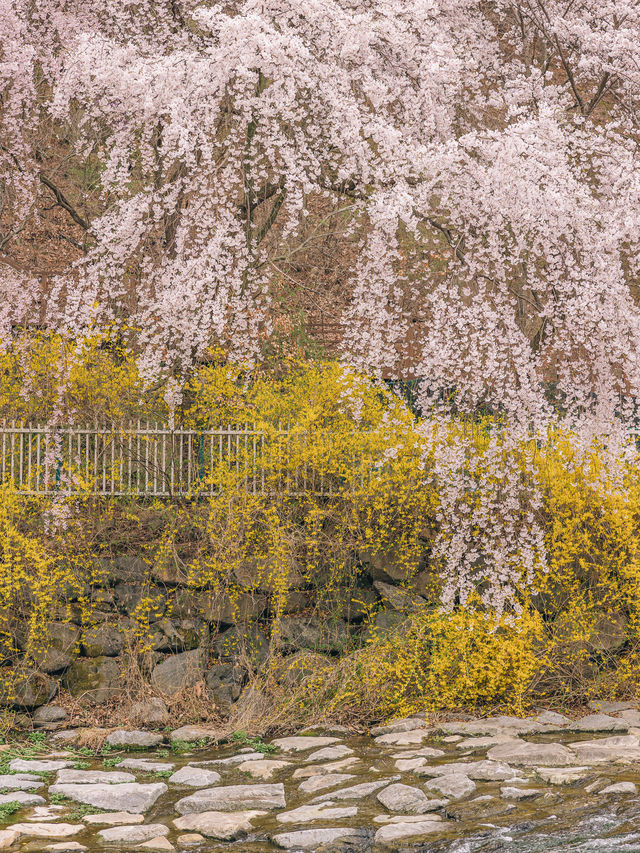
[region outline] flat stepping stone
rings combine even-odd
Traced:
[[[637,792],[637,787],[632,781],[627,781],[609,785],[598,792],[600,794],[630,794],[635,795]]]
[[[436,758],[444,756],[446,752],[440,749],[429,747],[421,747],[417,749],[405,750],[397,753],[393,753],[392,756],[395,759],[411,759],[419,757],[432,758]],[[457,741],[459,738],[455,737]]]
[[[477,787],[475,783],[465,775],[461,773],[457,774],[454,773],[430,780],[425,786],[428,790],[435,790],[443,796],[455,799],[460,799],[469,795],[475,791]]]
[[[339,742],[339,738],[335,737],[321,736],[292,736],[273,740],[271,745],[275,746],[285,752],[303,752],[310,749],[324,747]]]
[[[46,801],[43,797],[36,794],[19,790],[6,794],[0,794],[0,806],[10,803],[18,803],[23,807],[46,805]]]
[[[533,743],[525,741],[519,742],[512,742],[501,744],[492,747],[487,754],[489,759],[500,761],[502,760],[519,765],[565,766],[577,763],[575,753],[571,750],[559,743]]]
[[[174,773],[168,778],[168,782],[193,787],[205,787],[214,785],[221,780],[220,774],[214,771],[187,765]]]
[[[135,813],[143,813],[149,809],[161,795],[167,792],[168,788],[164,783],[141,784],[137,782],[111,785],[99,784],[57,784],[50,786],[49,793],[63,795],[75,801],[107,810],[120,811],[129,811]]]
[[[386,746],[398,746],[415,744],[419,744],[432,734],[432,730],[420,729],[416,728],[405,732],[391,733],[378,736],[374,740],[375,744]]]
[[[155,733],[144,731],[139,731],[117,730],[108,735],[106,739],[107,743],[113,747],[118,747],[144,749],[155,747],[163,743],[163,736]]]
[[[43,849],[52,853],[81,853],[87,850],[87,848],[79,843],[74,841],[65,841],[61,842],[55,842],[45,846]]]
[[[508,735],[497,735],[493,736],[486,736],[466,738],[461,740],[456,743],[456,749],[463,750],[481,750],[488,749],[494,746],[506,743],[519,743],[518,739]]]
[[[432,765],[416,768],[415,775],[421,776],[440,777],[450,774],[462,774],[475,781],[508,781],[518,776],[517,772],[505,762],[488,760],[482,760],[473,762],[466,762],[462,761],[437,765]]]
[[[201,844],[205,840],[204,836],[198,833],[186,833],[181,835],[176,839],[178,844],[185,846],[189,846]]]
[[[324,802],[331,800],[359,799],[368,796],[393,782],[397,781],[398,777],[389,779],[359,784],[318,796],[311,801],[312,804]]]
[[[35,790],[42,787],[44,783],[41,778],[34,776],[26,775],[22,776],[6,774],[0,774],[0,789],[28,791]]]
[[[0,832],[0,850],[5,849],[12,846],[17,843],[20,837],[20,833],[12,829],[2,829]]]
[[[572,720],[565,715],[552,711],[544,711],[533,718],[535,721],[544,725],[549,725],[561,727],[565,727],[571,724]]]
[[[359,758],[353,756],[338,761],[325,764],[319,764],[298,768],[293,775],[294,779],[311,777],[315,775],[323,775],[332,774],[352,767],[360,762]]]
[[[584,717],[577,721],[572,722],[568,727],[571,731],[580,732],[626,732],[629,728],[628,721],[603,714],[593,714]]]
[[[401,759],[396,760],[395,765],[396,769],[402,772],[408,772],[427,765],[428,761],[427,757],[415,757],[417,758]]]
[[[197,833],[201,836],[205,836],[219,840],[231,841],[244,837],[253,830],[252,820],[268,813],[262,810],[250,810],[227,813],[213,810],[203,812],[199,814],[192,814],[172,820],[174,825],[178,830],[186,830]]]
[[[95,814],[91,814],[83,816],[82,821],[90,825],[106,825],[110,826],[131,825],[143,823],[145,817],[141,814],[135,814],[128,812],[115,812],[117,813]]]
[[[432,803],[421,789],[399,783],[394,783],[385,788],[376,795],[379,802],[389,810],[409,815],[420,815],[433,810]]]
[[[52,805],[36,806],[30,809],[28,816],[24,819],[30,822],[38,822],[38,823],[54,821],[61,817],[65,810],[63,805]]]
[[[16,823],[11,826],[11,830],[17,832],[21,835],[43,838],[67,838],[87,829],[83,824],[51,823],[37,823]]]
[[[264,760],[264,753],[258,752],[252,752],[248,753],[243,753],[227,757],[223,759],[218,759],[191,763],[195,766],[208,766],[213,765],[232,766],[244,763],[249,761]]]
[[[362,834],[356,829],[345,827],[338,828],[311,829],[273,835],[270,839],[279,847],[285,849],[313,849],[341,838],[356,837]]]
[[[173,771],[175,767],[175,763],[153,761],[152,759],[136,758],[127,758],[117,764],[117,768],[137,770],[145,772],[162,772]]]
[[[420,718],[412,717],[392,720],[385,724],[377,726],[371,728],[370,733],[372,737],[375,737],[387,734],[401,733],[421,728],[427,728],[425,721]]]
[[[8,768],[12,771],[18,771],[28,773],[46,773],[58,771],[62,769],[72,767],[75,761],[63,760],[34,760],[15,758],[10,763]]]
[[[286,767],[291,767],[291,762],[282,760],[264,759],[260,761],[249,761],[236,766],[238,770],[247,774],[256,779],[267,780],[272,778],[276,772]]]
[[[535,767],[535,774],[543,781],[552,785],[567,785],[584,780],[590,771],[589,767],[584,766],[580,767],[563,768],[547,767]]]
[[[308,805],[302,806],[288,812],[279,813],[276,817],[277,823],[304,823],[319,820],[333,820],[347,818],[356,816],[358,812],[357,807],[338,807],[334,808],[330,802],[314,805]]]
[[[640,711],[633,709],[624,710],[619,717],[629,724],[629,727],[640,728]]]
[[[60,784],[114,784],[131,782],[135,782],[135,776],[127,772],[87,770],[64,769],[58,772],[56,782]]]
[[[299,790],[305,793],[313,793],[342,784],[355,778],[353,774],[330,774],[328,775],[319,775],[311,777],[302,782],[299,786]]]
[[[597,713],[608,714],[612,714],[637,708],[639,703],[632,701],[623,702],[618,701],[598,700],[592,700],[587,703],[589,708]]]
[[[203,789],[178,801],[175,805],[176,811],[182,815],[211,811],[227,812],[242,809],[267,809],[286,808],[284,787],[281,783],[269,784],[224,786],[214,788]]]
[[[544,791],[537,789],[526,789],[515,787],[506,786],[501,788],[501,797],[505,799],[520,801],[525,801],[535,799],[543,795]]]
[[[155,851],[155,853],[168,853],[175,850],[175,848],[167,838],[161,837],[157,837],[138,845],[136,849]]]
[[[492,718],[466,722],[441,723],[440,728],[448,734],[467,736],[494,736],[498,734],[525,735],[538,734],[556,730],[556,726],[538,722],[535,718],[524,719],[507,716],[499,716]]]
[[[622,760],[630,762],[640,760],[640,742],[635,735],[622,735],[586,741],[574,742],[569,745],[577,759],[577,763],[584,763],[591,764],[596,763],[611,762]]]
[[[353,754],[354,750],[342,744],[339,745],[326,747],[318,750],[307,756],[306,756],[305,760],[310,761],[330,761],[339,759]]]
[[[374,839],[374,843],[382,844],[410,837],[417,837],[433,833],[443,828],[443,822],[437,819],[425,819],[415,822],[406,821],[399,823],[390,823],[377,830]]]
[[[99,830],[98,837],[103,841],[109,843],[121,842],[128,843],[141,843],[157,837],[161,837],[166,836],[169,832],[169,828],[162,824],[148,824],[146,825],[127,825],[111,827],[107,829]]]

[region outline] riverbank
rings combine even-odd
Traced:
[[[37,850],[97,853],[104,850],[207,851],[239,850],[266,853],[282,849],[337,853],[376,853],[386,851],[532,851],[588,850],[592,841],[602,851],[634,850],[638,812],[636,792],[640,779],[640,713],[637,702],[602,703],[576,720],[549,710],[532,716],[452,719],[434,724],[421,717],[398,719],[360,734],[341,726],[311,729],[272,739],[252,738],[240,732],[226,737],[214,729],[187,727],[165,732],[146,730],[86,731],[67,729],[0,746],[0,848],[23,853]]]

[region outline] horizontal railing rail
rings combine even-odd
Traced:
[[[363,484],[368,475],[379,463],[373,456],[362,455],[345,458],[344,449],[333,453],[335,435],[328,431],[301,432],[284,427],[262,430],[250,425],[229,425],[211,429],[173,429],[163,424],[84,425],[52,426],[0,422],[0,476],[2,484],[10,484],[25,495],[124,496],[173,497],[211,496],[220,492],[231,474],[242,488],[253,493],[276,491],[285,493],[331,495],[343,490],[347,483],[352,487]]]

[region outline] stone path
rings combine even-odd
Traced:
[[[52,736],[49,751],[36,756],[4,757],[0,748],[0,849],[24,853],[43,851],[177,851],[274,853],[279,850],[327,853],[376,853],[386,851],[455,851],[461,839],[469,839],[468,851],[481,850],[472,840],[495,833],[488,850],[563,850],[562,841],[542,847],[510,847],[518,833],[549,832],[553,821],[569,833],[568,815],[577,826],[588,814],[613,814],[601,850],[616,850],[616,825],[622,835],[636,828],[640,845],[640,809],[636,803],[640,778],[640,713],[631,702],[619,707],[615,703],[575,721],[551,711],[524,719],[505,717],[447,722],[432,728],[420,717],[391,721],[372,730],[369,736],[352,736],[343,730],[306,732],[244,747],[227,745],[185,753],[170,750],[170,740],[184,742],[185,729],[165,743],[161,735],[148,732],[120,732],[108,738],[112,748],[105,758],[74,754],[71,735]],[[200,728],[185,734],[199,741]]]

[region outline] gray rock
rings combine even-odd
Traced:
[[[99,838],[104,842],[109,843],[140,843],[151,839],[168,835],[169,831],[168,827],[163,824],[148,824],[146,825],[117,826],[101,830],[98,833]]]
[[[327,775],[321,775],[313,776],[300,783],[299,790],[305,793],[314,793],[321,790],[334,787],[355,778],[352,774],[331,774]]]
[[[140,814],[135,814],[128,812],[113,812],[111,813],[104,813],[84,815],[82,820],[89,825],[102,825],[115,826],[139,824],[144,822],[144,816]]]
[[[186,725],[174,730],[170,734],[170,739],[172,742],[179,741],[189,743],[193,743],[215,739],[219,733],[212,729],[194,725]],[[260,754],[261,759],[264,756]]]
[[[144,813],[155,803],[158,798],[168,790],[167,786],[163,783],[142,784],[138,783],[126,783],[113,785],[99,784],[56,784],[49,788],[49,794],[60,794],[78,802],[111,811],[127,811],[135,813]]]
[[[424,786],[429,790],[435,790],[443,796],[455,799],[459,799],[467,796],[476,790],[476,784],[462,773],[454,773],[433,779]]]
[[[155,688],[164,694],[172,695],[184,688],[192,687],[204,678],[204,674],[201,664],[200,650],[198,649],[171,656],[155,666],[151,674],[151,681]]]
[[[30,791],[36,790],[42,787],[44,783],[39,777],[26,774],[22,775],[16,775],[4,774],[0,776],[0,789]]]
[[[79,629],[76,625],[60,622],[49,622],[45,627],[43,637],[38,649],[33,654],[33,658],[39,669],[47,673],[57,673],[67,668],[73,661],[76,646],[80,633]]]
[[[221,759],[217,759],[200,762],[192,762],[192,764],[200,766],[205,765],[236,766],[250,761],[263,760],[264,758],[264,753],[260,752],[252,752],[244,753],[245,752]]]
[[[423,729],[426,728],[424,719],[412,717],[393,720],[383,725],[373,727],[370,731],[371,736],[376,737],[382,735],[391,734],[410,731],[419,728]]]
[[[518,775],[516,771],[506,763],[500,761],[482,760],[483,761],[467,762],[461,761],[450,763],[417,768],[415,772],[417,776],[425,776],[438,777],[451,774],[461,773],[477,781],[503,781],[510,780]]]
[[[237,765],[237,769],[241,772],[249,774],[253,778],[263,780],[270,780],[276,772],[286,767],[291,767],[291,762],[282,760],[262,759],[264,760],[253,760]]]
[[[5,794],[0,794],[0,806],[15,802],[20,803],[21,807],[44,805],[47,801],[41,796],[20,790]]]
[[[33,720],[35,725],[54,723],[60,722],[64,720],[68,717],[67,711],[57,705],[44,705],[39,707],[34,711]]]
[[[165,772],[174,770],[175,764],[168,762],[160,762],[145,758],[127,758],[117,764],[117,768],[138,770],[144,772]]]
[[[217,636],[213,643],[213,649],[220,663],[229,663],[234,664],[240,659],[245,659],[255,667],[259,666],[267,657],[269,650],[269,641],[267,635],[257,624],[238,624],[226,630]]]
[[[395,610],[402,613],[414,613],[423,610],[427,607],[427,601],[419,595],[413,594],[406,590],[380,581],[375,581],[373,585],[383,599]]]
[[[500,761],[508,761],[517,765],[531,765],[564,766],[576,763],[575,753],[566,747],[558,743],[533,743],[522,741],[521,743],[511,742],[494,746],[487,753],[489,759]]]
[[[432,731],[431,729],[417,727],[411,730],[403,732],[392,733],[381,735],[375,738],[375,743],[380,745],[389,746],[402,746],[406,745],[419,744],[428,737],[429,737]]]
[[[212,811],[235,811],[241,808],[258,809],[273,809],[286,807],[284,787],[280,782],[276,784],[266,784],[223,786],[215,788],[209,788],[198,791],[178,801],[175,805],[176,811],[182,815]]]
[[[233,704],[238,700],[242,691],[242,687],[246,677],[246,671],[243,667],[229,663],[220,663],[213,666],[206,675],[207,686],[212,694],[217,708],[223,714],[229,713]]]
[[[113,747],[118,747],[142,749],[151,748],[157,746],[163,742],[162,735],[144,731],[136,731],[118,730],[109,734],[106,739],[107,743]]]
[[[609,785],[598,792],[601,794],[630,794],[635,795],[637,792],[637,787],[632,781],[627,781]]]
[[[374,837],[375,844],[382,844],[386,845],[397,840],[414,837],[418,837],[442,830],[442,821],[435,818],[425,819],[419,822],[405,822],[385,825],[378,829]]]
[[[623,710],[620,716],[624,721],[628,723],[630,727],[640,728],[640,711],[633,709],[626,709],[628,710]]]
[[[620,759],[631,761],[640,761],[640,741],[633,735],[623,735],[587,741],[574,742],[570,744],[571,749],[578,759],[573,762],[590,764],[616,761]]]
[[[287,753],[292,752],[302,752],[310,749],[324,747],[338,742],[339,738],[324,736],[325,737],[311,736],[291,736],[272,740],[272,745]]]
[[[46,773],[58,771],[72,766],[75,761],[63,760],[41,760],[16,758],[11,760],[8,768],[12,771],[22,773]]]
[[[397,780],[398,777],[395,778],[363,783],[321,795],[311,800],[312,804],[336,800],[355,799],[361,799],[375,792]]]
[[[58,683],[47,675],[34,669],[24,668],[19,671],[10,672],[8,679],[0,678],[0,705],[20,709],[33,709],[46,704],[55,696],[58,690]]]
[[[318,750],[307,756],[305,760],[308,761],[327,761],[336,760],[353,754],[353,749],[350,748],[340,743],[339,745],[326,747]]]
[[[535,767],[535,773],[541,780],[553,785],[569,785],[583,780],[589,771],[588,767],[557,768],[549,767]]]
[[[58,771],[56,782],[58,784],[117,784],[122,783],[135,782],[135,776],[126,772],[110,771],[65,769]]]
[[[621,720],[604,714],[593,714],[584,717],[577,721],[572,722],[569,727],[571,731],[580,732],[624,732],[628,731],[629,725],[625,720]]]
[[[496,745],[512,742],[518,742],[518,739],[508,735],[494,735],[496,736],[476,737],[464,738],[456,743],[456,749],[461,750],[468,750],[477,751],[486,750]]]
[[[196,619],[173,620],[165,618],[151,625],[151,644],[153,651],[178,653],[195,649],[201,646],[202,642],[208,635],[208,629],[203,621]]]
[[[324,775],[338,773],[350,768],[360,763],[360,759],[354,756],[337,761],[311,765],[305,767],[301,767],[295,770],[293,774],[293,779],[299,779],[306,778],[318,775]]]
[[[198,833],[202,835],[220,840],[231,841],[244,837],[253,830],[252,821],[257,817],[264,816],[267,812],[259,810],[249,810],[230,813],[215,811],[207,811],[197,814],[192,814],[178,818],[173,821],[175,827],[180,830],[186,830]]]
[[[554,726],[565,727],[571,724],[572,720],[568,717],[559,713],[548,710],[536,715],[533,719],[537,722],[545,726],[553,725]]]
[[[553,731],[556,727],[538,722],[534,719],[524,719],[506,716],[500,716],[489,719],[459,722],[449,722],[441,724],[440,728],[448,734],[470,736],[518,735],[537,734]]]
[[[79,697],[83,703],[93,705],[102,704],[121,694],[122,689],[119,683],[120,679],[120,670],[117,662],[112,658],[106,657],[91,659],[76,659],[63,676],[62,683],[71,693],[75,697]]]
[[[638,701],[619,701],[597,700],[592,700],[587,703],[590,709],[597,713],[608,714],[614,714],[624,711],[637,709],[638,705]]]
[[[389,810],[405,814],[416,815],[423,814],[433,810],[432,802],[427,797],[420,789],[399,783],[395,783],[388,786],[377,794],[378,801]]]
[[[517,787],[512,787],[506,786],[501,788],[501,797],[505,799],[520,801],[524,801],[536,799],[544,794],[542,790],[530,788],[531,789],[525,789]]]
[[[43,838],[65,838],[77,834],[87,828],[82,824],[52,823],[44,823],[34,822],[32,823],[20,823],[12,824],[10,828],[21,835]]]
[[[279,847],[286,849],[318,849],[321,845],[328,844],[341,838],[358,837],[362,832],[353,828],[344,827],[336,828],[312,829],[272,835],[271,840]]]
[[[210,592],[200,593],[195,593],[189,590],[179,590],[174,598],[172,611],[174,616],[180,618],[199,618],[211,623],[230,625],[249,622],[260,618],[265,612],[268,606],[268,599],[265,595],[244,593],[236,594],[231,597],[228,593],[222,592],[215,595]]]
[[[318,820],[334,820],[353,817],[357,815],[358,811],[357,807],[353,806],[349,807],[332,807],[332,803],[328,802],[315,805],[304,805],[288,812],[282,812],[276,816],[277,823],[287,823],[304,824]]]
[[[139,724],[150,726],[163,726],[168,724],[170,718],[166,704],[160,698],[155,697],[139,702],[133,703],[130,710],[130,717]]]
[[[346,622],[342,619],[328,620],[315,617],[287,617],[280,619],[280,636],[282,644],[288,648],[296,650],[308,649],[314,651],[342,651],[349,638],[349,634]]]
[[[105,656],[112,657],[121,654],[124,649],[125,640],[124,634],[117,625],[110,622],[103,622],[85,630],[82,638],[81,651],[84,656],[90,658],[96,658]]]
[[[168,779],[169,783],[184,785],[192,787],[205,787],[214,785],[221,780],[220,774],[214,771],[187,765],[181,768]]]

